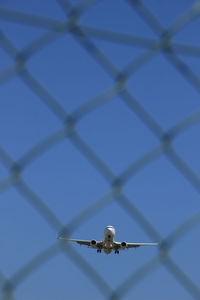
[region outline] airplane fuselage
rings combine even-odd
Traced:
[[[104,230],[104,236],[103,245],[103,249],[106,254],[110,254],[111,253],[113,249],[113,245],[115,233],[115,228],[112,226],[107,226]]]

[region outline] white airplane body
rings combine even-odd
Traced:
[[[109,225],[104,230],[104,238],[102,241],[90,240],[66,239],[68,238],[63,237],[59,237],[58,239],[63,240],[74,242],[75,242],[81,245],[85,245],[92,248],[97,249],[98,254],[99,252],[100,254],[102,250],[107,254],[109,254],[113,251],[118,254],[120,250],[123,250],[131,248],[136,248],[142,246],[150,246],[159,245],[159,243],[133,243],[121,242],[117,242],[114,240],[115,234],[115,229],[113,226]]]

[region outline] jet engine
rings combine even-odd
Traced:
[[[122,242],[121,245],[122,248],[126,248],[127,244],[126,242]]]
[[[91,240],[90,244],[93,248],[97,243],[96,240]]]

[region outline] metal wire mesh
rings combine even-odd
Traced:
[[[14,187],[37,211],[56,232],[63,231],[68,236],[86,220],[107,205],[114,199],[127,214],[137,222],[152,239],[162,241],[158,255],[138,270],[134,272],[114,290],[110,287],[101,274],[71,247],[56,242],[23,266],[11,278],[7,278],[0,272],[0,283],[2,291],[2,299],[15,299],[15,290],[26,278],[47,261],[61,251],[75,263],[98,289],[100,294],[107,299],[121,299],[142,280],[148,274],[161,264],[173,275],[194,299],[200,299],[200,289],[176,263],[170,255],[169,251],[178,240],[200,223],[200,211],[191,216],[179,227],[166,238],[162,237],[149,221],[126,195],[123,190],[125,183],[148,164],[162,155],[166,156],[169,161],[188,181],[199,194],[200,190],[200,180],[198,176],[181,157],[175,150],[173,146],[174,142],[179,135],[191,126],[200,121],[200,110],[197,110],[182,121],[165,131],[132,94],[129,90],[126,83],[130,75],[151,60],[156,55],[161,52],[165,55],[166,61],[176,69],[195,90],[200,91],[200,80],[195,73],[177,54],[183,54],[194,57],[200,57],[200,47],[173,42],[173,36],[189,24],[194,18],[198,18],[200,13],[200,3],[196,2],[186,13],[179,18],[166,30],[160,23],[154,14],[148,9],[146,4],[139,0],[129,0],[130,10],[134,10],[158,37],[154,39],[141,37],[93,28],[79,24],[79,20],[82,14],[99,1],[95,0],[81,1],[76,6],[65,0],[57,0],[57,5],[61,7],[66,15],[66,21],[61,21],[4,8],[0,8],[0,18],[7,21],[45,29],[46,31],[20,51],[8,37],[5,32],[0,31],[0,47],[13,59],[13,64],[0,73],[0,83],[4,84],[17,75],[25,84],[61,122],[61,129],[46,138],[26,152],[21,158],[15,161],[3,147],[0,150],[1,163],[9,170],[9,175],[0,181],[0,187],[1,191]],[[52,211],[23,178],[23,171],[37,158],[64,139],[68,139],[96,169],[105,179],[110,187],[110,191],[94,202],[67,224],[62,224]],[[51,47],[52,43],[60,37],[69,33],[81,47],[85,49],[88,53],[113,80],[113,86],[77,108],[73,113],[67,113],[59,102],[31,73],[26,66],[30,59],[44,47]],[[159,145],[143,155],[120,174],[115,174],[102,159],[90,147],[77,131],[76,127],[82,118],[96,110],[117,94],[126,107],[143,122],[151,131],[159,141]],[[118,44],[140,47],[146,50],[124,68],[119,70],[109,59],[93,42],[91,37],[103,40],[108,40]]]

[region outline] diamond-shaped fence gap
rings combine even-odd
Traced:
[[[145,152],[146,149],[150,149],[156,145],[157,145],[157,140],[147,128],[143,124],[138,117],[134,116],[130,110],[116,97],[86,117],[78,124],[77,129],[80,134],[92,148],[105,162],[114,172],[121,172],[141,154]],[[121,153],[126,153],[126,155],[122,157]]]
[[[106,193],[110,191],[108,184],[95,168],[87,161],[77,149],[73,146],[69,140],[64,140],[56,145],[44,155],[40,157],[27,168],[24,173],[24,178],[30,185],[44,200],[60,219],[65,224],[69,223],[73,218],[83,210],[101,197]],[[70,208],[66,210],[66,206]]]
[[[3,106],[0,112],[1,120],[1,128],[0,130],[1,140],[7,151],[16,159],[23,155],[27,151],[38,143],[48,135],[53,134],[60,126],[59,122],[49,110],[45,106],[40,103],[35,95],[31,93],[23,83],[17,78],[4,85],[3,85],[1,89]],[[44,122],[44,116],[48,117],[48,122]],[[9,135],[3,134],[5,127]],[[9,110],[12,105],[13,109]]]
[[[143,66],[132,76],[130,76],[127,86],[130,91],[140,102],[146,109],[165,130],[167,130],[172,126],[188,116],[188,114],[199,108],[198,101],[199,95],[184,78],[178,73],[174,71],[174,67],[169,64],[164,57],[160,54]],[[148,100],[150,96],[151,101]]]
[[[8,10],[17,11],[27,14],[32,15],[37,15],[41,17],[47,18],[51,18],[60,20],[65,17],[62,11],[59,6],[58,6],[54,0],[49,0],[48,5],[48,10],[46,5],[42,1],[42,3],[38,0],[37,0],[32,3],[28,4],[27,2],[19,1],[18,2],[18,3],[10,1],[2,1],[1,3],[1,7]]]
[[[28,261],[35,255],[50,245],[49,241],[54,237],[49,227],[41,216],[31,207],[27,201],[23,199],[15,189],[12,188],[5,192],[1,198],[0,205],[0,211],[1,225],[0,229],[1,237],[1,253],[0,262],[1,268],[6,274],[10,276],[18,270],[27,261]],[[23,229],[26,228],[26,231]],[[12,209],[10,208],[12,205]]]
[[[200,248],[200,246],[198,242],[195,246],[193,240],[199,235],[200,225],[200,218],[198,223],[180,238],[177,239],[171,249],[170,252],[171,257],[173,258],[176,263],[192,281],[197,286],[199,285],[199,281],[198,279],[200,275],[200,271],[198,267],[198,260]],[[188,258],[186,257],[193,257],[196,261],[196,263],[186,259]]]
[[[112,0],[108,2],[106,1],[101,1],[84,13],[80,20],[81,25],[93,26],[97,28],[111,30],[122,33],[127,34],[132,34],[139,35],[143,37],[150,37],[155,38],[155,36],[151,29],[142,21],[134,11],[130,9],[130,7],[126,1],[121,0],[117,1]],[[125,15],[125,20],[124,18]]]
[[[185,180],[184,186],[182,176],[173,165],[169,162],[169,160],[163,156],[158,158],[147,166],[132,178],[128,182],[124,188],[126,194],[134,204],[145,216],[160,233],[162,236],[167,235],[198,209],[198,196],[192,186]]]
[[[183,134],[181,134],[175,139],[174,148],[183,161],[190,167],[199,179],[199,185],[200,183],[200,163],[198,157],[199,159],[200,146],[198,142],[197,143],[200,127],[200,121],[187,129]]]
[[[94,98],[103,91],[113,85],[113,81],[96,63],[87,52],[85,52],[73,38],[68,33],[58,40],[49,47],[45,48],[34,56],[30,61],[28,66],[30,71],[44,87],[48,89],[48,90],[67,111],[72,111],[90,99]],[[47,67],[49,70],[48,74],[45,72]],[[66,55],[67,52],[67,57],[63,60]],[[62,75],[57,75],[62,73]]]

